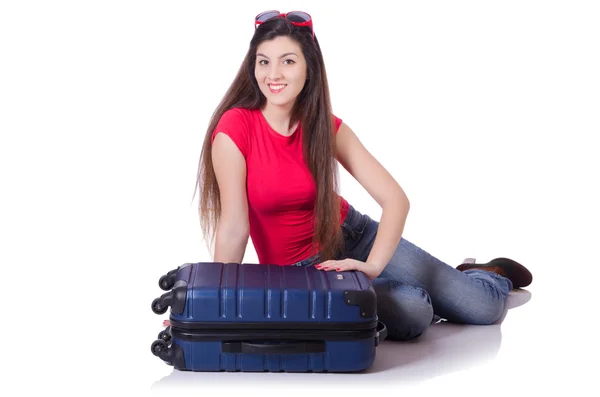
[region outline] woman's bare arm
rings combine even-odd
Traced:
[[[220,192],[221,216],[216,231],[214,262],[225,262],[242,263],[249,237],[248,207],[246,189],[246,163],[243,155],[230,137],[223,133],[217,133],[212,145],[212,160]]]

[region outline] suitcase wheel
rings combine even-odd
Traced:
[[[151,346],[152,353],[156,356],[160,356],[162,352],[164,352],[168,351],[168,346],[167,344],[164,340],[160,339],[154,341]]]
[[[184,368],[185,364],[181,362],[181,358],[176,357],[176,350],[169,346],[167,344],[164,340],[160,339],[154,341],[151,346],[151,350],[153,354],[158,357],[162,360],[167,364],[172,366],[174,360],[181,366]]]
[[[174,285],[176,280],[177,275],[181,267],[179,267],[168,272],[159,279],[159,287],[163,290],[167,291],[173,288]]]
[[[186,370],[186,364],[183,350],[180,346],[175,343],[169,344],[162,339],[158,339],[153,342],[151,346],[152,354],[158,357],[162,360],[168,365],[173,366],[178,369]]]
[[[174,277],[170,275],[163,275],[159,280],[159,286],[161,289],[166,291],[171,289],[174,285]]]
[[[174,288],[170,291],[163,294],[158,298],[154,299],[151,306],[153,312],[157,314],[164,314],[170,306],[173,314],[182,314],[185,306],[187,293],[187,282],[183,280],[179,280],[174,284]]]
[[[158,338],[160,340],[162,340],[168,343],[170,342],[172,338],[169,332],[170,327],[166,329],[160,332],[159,331]]]
[[[161,303],[161,298],[156,298],[152,303],[152,311],[157,314],[163,314],[167,311],[169,306],[163,306]]]

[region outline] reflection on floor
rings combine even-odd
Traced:
[[[320,385],[338,384],[342,381],[345,386],[354,383],[364,385],[400,384],[404,385],[417,384],[428,379],[479,366],[486,362],[495,359],[501,346],[502,338],[501,330],[502,322],[510,309],[523,305],[531,299],[531,293],[526,290],[513,290],[510,295],[504,314],[495,324],[487,326],[458,325],[442,321],[432,325],[419,339],[409,342],[384,341],[378,348],[375,362],[371,368],[357,376],[348,376],[348,374],[276,373],[264,373],[192,372],[175,370],[170,374],[154,383],[151,389],[156,390],[190,386],[202,388],[217,385],[225,386],[234,381],[238,385],[264,385],[266,381],[271,386],[278,384],[290,386],[290,382],[315,381],[316,375]]]

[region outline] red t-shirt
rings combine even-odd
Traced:
[[[316,186],[303,157],[302,146],[302,129],[300,125],[291,136],[287,137],[280,134],[271,128],[259,109],[232,108],[224,113],[212,134],[212,141],[218,132],[226,133],[237,146],[246,160],[247,172],[247,181],[246,186],[249,211],[250,236],[261,264],[289,265],[308,258],[318,252],[312,248],[312,239],[314,232],[314,208],[316,197]],[[341,220],[343,223],[348,211],[348,202],[340,195],[341,207]],[[336,134],[343,120],[334,116]]]

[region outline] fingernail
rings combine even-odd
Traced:
[[[337,271],[341,270],[339,269],[341,268],[336,268]]]

